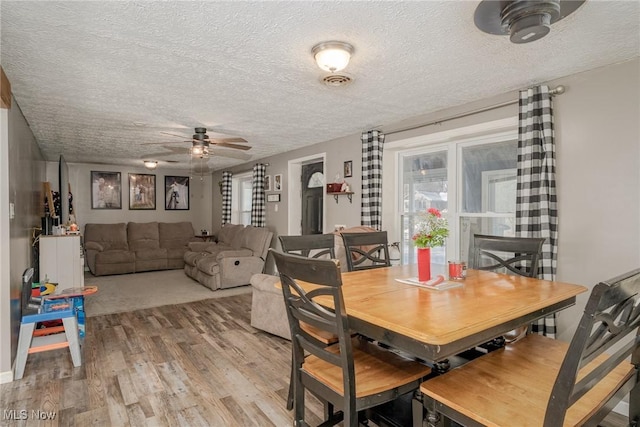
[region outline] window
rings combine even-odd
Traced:
[[[252,172],[241,174],[232,176],[232,214],[231,223],[236,224],[251,225],[252,193]]]
[[[447,259],[467,260],[471,233],[510,236],[515,234],[516,169],[517,161],[517,135],[515,130],[476,137],[462,137],[443,143],[436,143],[398,152],[397,168],[399,172],[400,198],[399,212],[402,262],[406,264],[415,263],[416,252],[411,239],[418,214],[431,207],[447,211],[450,228],[450,234],[445,248],[432,248],[432,262],[444,265]]]

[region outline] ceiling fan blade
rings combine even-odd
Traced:
[[[219,147],[230,148],[234,149],[247,150],[251,149],[253,147],[248,146],[240,145],[225,143],[219,143],[211,142],[211,144],[216,146]]]
[[[250,160],[252,156],[244,152],[234,151],[222,150],[215,148],[210,153],[210,157],[224,157],[236,159],[241,160]]]
[[[248,141],[242,138],[238,137],[234,137],[230,138],[210,138],[211,143],[247,143]]]
[[[171,133],[165,132],[159,132],[162,134],[178,137],[183,139],[187,138],[189,138],[183,135],[179,135]]]

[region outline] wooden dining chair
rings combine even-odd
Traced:
[[[391,401],[404,394],[417,390],[423,378],[431,373],[429,367],[398,355],[360,338],[351,336],[349,330],[349,319],[345,309],[342,291],[342,278],[338,263],[334,260],[319,260],[281,253],[271,250],[280,274],[283,293],[291,330],[294,362],[295,426],[305,426],[305,390],[309,391],[325,403],[325,421],[322,425],[334,425],[344,420],[344,426],[355,427],[364,417],[364,410]],[[302,322],[338,335],[338,344],[326,346],[300,326]],[[307,293],[297,281],[302,281],[314,284],[314,289]]]
[[[389,253],[387,231],[377,231],[379,232],[355,233],[341,233],[344,244],[346,256],[348,271],[354,271],[391,266]]]
[[[424,403],[428,413],[427,420],[430,426],[440,425],[442,415],[465,426],[596,426],[624,396],[629,395],[629,425],[640,425],[640,268],[596,285],[592,291],[572,340],[568,343],[533,334],[423,383],[420,389],[425,396]]]
[[[541,256],[542,245],[545,239],[540,238],[509,237],[474,234],[471,240],[469,255],[469,267],[473,269],[495,271],[529,277],[537,277],[539,259]]]
[[[279,236],[280,243],[284,252],[290,254],[297,254],[305,257],[318,258],[327,257],[331,259],[335,259],[335,236],[332,234],[319,234],[314,235],[286,236]]]
[[[284,253],[295,254],[312,258],[322,258],[335,259],[335,236],[332,234],[324,234],[320,235],[278,236]],[[318,330],[311,325],[305,324],[301,326],[309,333],[315,336],[315,338],[327,345],[331,345],[337,343],[338,339],[337,335],[322,330]],[[292,367],[292,373],[287,400],[287,410],[293,409],[293,364]]]

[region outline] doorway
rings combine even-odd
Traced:
[[[319,153],[294,159],[288,161],[288,172],[287,179],[289,184],[287,198],[289,202],[287,207],[288,225],[288,235],[302,235],[303,215],[303,190],[309,186],[307,185],[308,179],[303,183],[303,167],[307,165],[318,164],[322,165],[322,171],[326,162],[326,153]],[[320,189],[322,202],[318,206],[317,211],[321,212],[321,216],[316,216],[315,220],[319,224],[315,229],[322,234],[326,228],[326,203],[324,203],[324,190],[325,180],[323,171],[322,175],[310,173],[309,179],[313,179],[315,187]],[[317,181],[322,178],[321,184]]]
[[[316,234],[323,234],[323,203],[324,183],[323,162],[316,162],[309,164],[303,164],[301,178],[301,200],[302,198],[301,214],[302,222],[301,227],[303,235]]]

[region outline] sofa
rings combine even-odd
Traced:
[[[252,289],[252,300],[251,325],[256,328],[277,336],[290,340],[291,336],[282,292],[283,291],[275,286],[280,281],[279,276],[264,274],[256,274],[251,277],[250,282]],[[342,230],[339,232],[334,232],[335,238],[335,256],[340,262],[341,272],[347,271],[346,252],[340,232],[346,232],[354,233],[361,232],[377,231],[370,227],[362,226],[358,226]]]
[[[195,242],[189,244],[189,249],[184,255],[184,270],[187,275],[201,284],[213,290],[245,285],[249,285],[251,277],[255,274],[263,272],[268,251],[274,234],[266,228],[231,224],[225,224],[218,233],[216,242]]]
[[[123,274],[148,271],[184,268],[184,254],[189,249],[188,244],[197,242],[192,224],[188,222],[167,223],[159,222],[138,223],[130,222],[111,224],[86,224],[84,235],[84,246],[86,262],[92,274],[97,276],[104,275]]]

